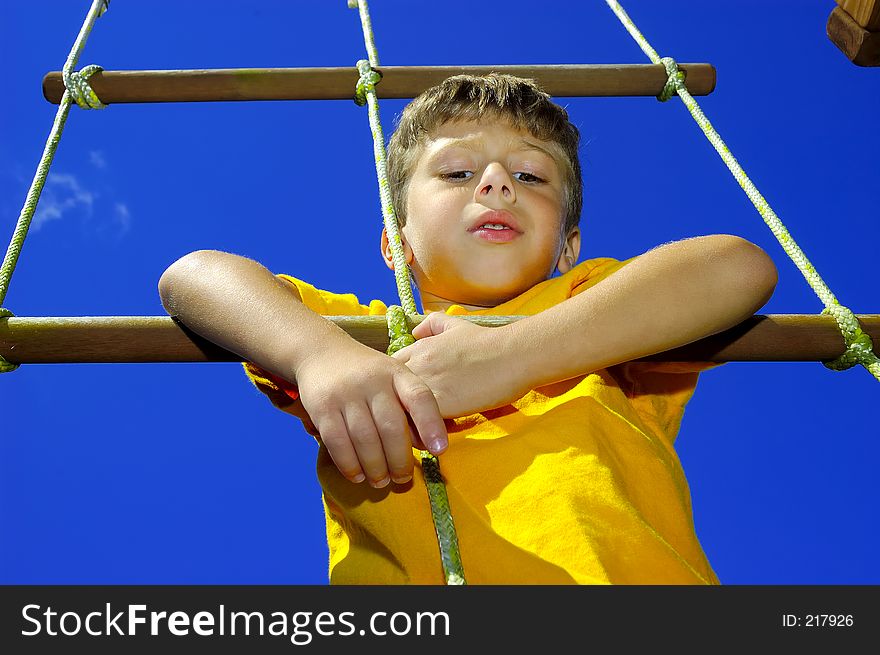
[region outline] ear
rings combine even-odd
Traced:
[[[394,267],[391,245],[385,228],[383,227],[381,235],[380,244],[381,251],[387,267],[393,271]],[[413,259],[413,252],[411,248],[404,238],[402,230],[400,231],[403,247],[405,260],[408,265],[412,263]]]
[[[581,239],[580,236],[580,229],[576,226],[571,230],[566,238],[559,258],[557,262],[557,269],[562,275],[573,268],[579,256]]]

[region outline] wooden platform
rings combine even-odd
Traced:
[[[829,38],[854,64],[865,67],[880,66],[880,0],[837,0],[838,7],[835,7],[828,19],[827,32]]]

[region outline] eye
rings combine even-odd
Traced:
[[[532,184],[542,183],[546,181],[530,173],[524,172],[518,172],[513,175],[521,175],[522,177],[515,178],[524,183]]]
[[[474,174],[470,171],[453,171],[455,172],[441,174],[440,177],[445,180],[462,181],[469,179]]]

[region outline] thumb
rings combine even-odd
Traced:
[[[459,322],[462,320],[448,315],[443,312],[433,312],[423,321],[413,329],[412,334],[416,339],[420,339],[432,336],[436,336],[454,327]]]

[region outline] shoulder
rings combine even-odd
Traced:
[[[277,280],[295,296],[298,300],[302,301],[302,295],[297,284],[291,276],[281,274],[275,276]]]
[[[569,292],[569,297],[576,295],[609,277],[628,264],[635,260],[638,256],[623,260],[607,257],[593,258],[580,263],[558,279],[565,279]]]
[[[357,315],[384,315],[387,311],[387,306],[382,301],[374,299],[369,301],[365,305],[354,293],[340,293],[321,289],[299,278],[285,274],[277,274],[276,277],[291,288],[305,305],[317,313],[328,316]]]

